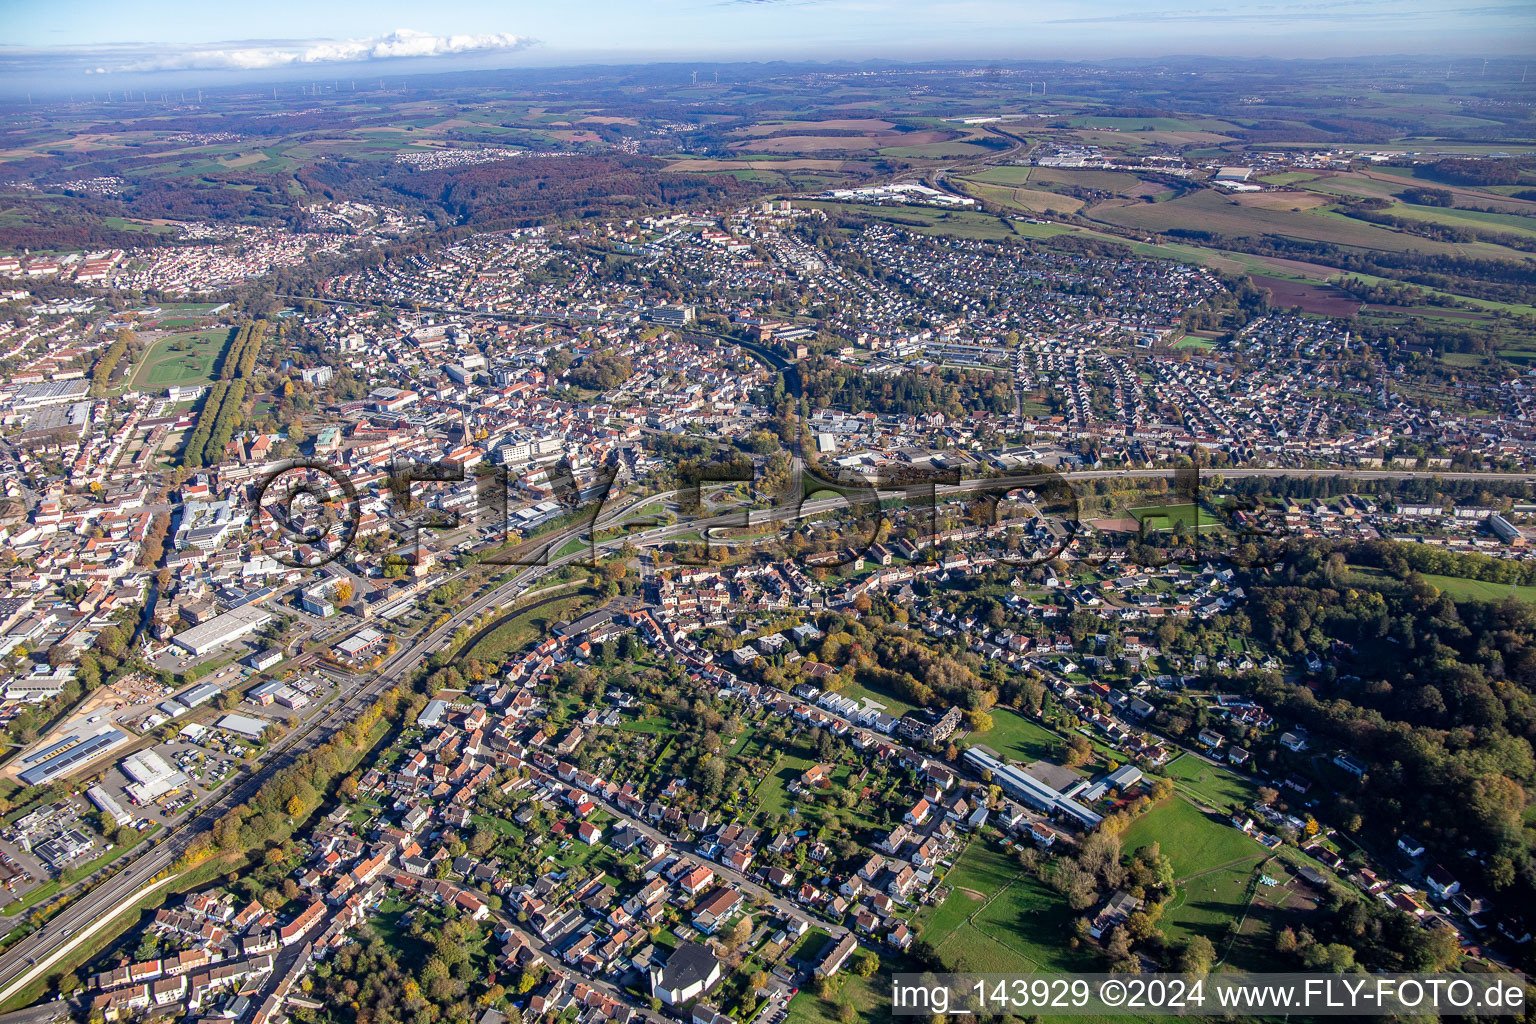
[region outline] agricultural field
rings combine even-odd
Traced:
[[[1168,191],[1168,187],[1158,182],[1149,181],[1127,172],[1106,170],[1051,167],[1034,167],[1029,179],[1031,185],[1046,188],[1063,186],[1106,193],[1111,195],[1132,198],[1158,195]]]
[[[992,167],[967,175],[967,180],[989,184],[1018,187],[1027,184],[1036,168],[1028,165],[1004,165]]]
[[[758,137],[771,135],[808,133],[817,131],[883,133],[897,128],[895,122],[878,118],[834,118],[809,120],[766,120],[730,131],[732,136]]]
[[[867,152],[880,147],[880,140],[855,136],[795,136],[791,135],[752,140],[735,143],[731,146],[732,150],[771,153]]]
[[[762,172],[781,172],[795,170],[837,171],[846,165],[844,161],[832,159],[794,158],[765,158],[718,159],[679,159],[670,163],[667,170],[679,172],[714,172],[747,170]]]
[[[1401,203],[1393,206],[1389,212],[1396,216],[1447,226],[1478,228],[1536,238],[1536,203],[1529,204],[1529,213],[1523,214],[1422,206],[1406,203]]]
[[[1080,199],[1040,190],[1004,185],[990,184],[974,179],[960,179],[965,192],[982,201],[1026,214],[1048,214],[1065,215],[1077,212],[1085,204]]]
[[[1320,285],[1288,278],[1252,273],[1250,277],[1255,286],[1269,290],[1272,304],[1285,309],[1296,308],[1313,315],[1333,317],[1349,317],[1359,312],[1361,303],[1347,294],[1327,285]]]
[[[1323,207],[1309,210],[1269,209],[1206,189],[1164,202],[1126,205],[1100,204],[1085,210],[1086,217],[1119,227],[1161,233],[1182,229],[1206,231],[1225,236],[1258,239],[1267,234],[1389,252],[1417,251],[1452,256],[1472,254],[1494,258],[1522,259],[1522,253],[1486,242],[1459,245],[1416,236],[1346,217]]]
[[[1053,225],[1033,225],[1017,224],[979,211],[943,210],[918,206],[904,206],[899,208],[871,207],[857,204],[818,200],[803,204],[809,207],[856,214],[862,217],[898,224],[922,233],[973,239],[995,240],[1026,235],[1023,229],[1039,227],[1051,233],[1065,233],[1072,229]]]
[[[120,230],[145,232],[151,234],[174,235],[179,231],[178,225],[170,224],[158,224],[150,222],[119,217],[107,217],[102,220],[106,226]]]
[[[986,147],[971,144],[963,141],[940,141],[917,145],[889,146],[879,149],[881,156],[922,160],[959,158],[964,159],[983,159],[994,152]]]
[[[1316,180],[1320,175],[1315,171],[1291,171],[1265,175],[1252,180],[1268,184],[1283,186]]]
[[[1150,117],[1089,115],[1069,119],[1068,124],[1073,128],[1113,129],[1122,136],[1136,136],[1151,133],[1170,133],[1178,135],[1194,134],[1204,136],[1240,130],[1240,125],[1232,121],[1214,118],[1154,116]]]

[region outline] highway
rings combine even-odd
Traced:
[[[927,502],[926,485],[918,484],[911,488],[882,485],[841,484],[844,490],[863,493],[851,498],[840,497],[818,498],[762,508],[739,508],[630,534],[626,537],[597,542],[598,550],[614,548],[627,539],[638,548],[667,543],[689,533],[708,538],[713,530],[763,526],[772,523],[808,519],[856,503],[861,504],[905,498]],[[1085,470],[1008,475],[988,478],[964,479],[955,484],[940,484],[933,486],[934,499],[951,498],[978,492],[998,494],[1017,488],[1043,487],[1062,481],[1072,483],[1108,479],[1172,479],[1189,472],[1187,468],[1137,470]],[[1426,478],[1482,480],[1504,482],[1536,482],[1536,474],[1455,473],[1409,470],[1240,468],[1220,471],[1201,471],[1207,479],[1217,475],[1225,480],[1295,476],[1342,477],[1359,480]],[[771,534],[732,542],[745,544],[773,542],[777,536]],[[812,494],[833,489],[833,484],[821,487],[809,482],[804,488]]]

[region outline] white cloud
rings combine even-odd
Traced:
[[[363,62],[404,58],[426,58],[461,54],[517,51],[533,45],[533,39],[508,33],[460,34],[440,36],[405,29],[374,38],[276,43],[261,47],[229,48],[205,48],[160,54],[135,60],[111,69],[118,72],[193,70],[255,70],[297,65]],[[90,73],[107,73],[105,68],[95,68]]]

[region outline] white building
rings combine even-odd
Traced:
[[[173,768],[154,750],[145,750],[130,754],[121,761],[119,767],[132,782],[126,788],[130,797],[139,805],[149,804],[163,796],[187,785],[189,780],[185,774]]]
[[[248,604],[226,612],[176,635],[172,642],[195,656],[199,656],[235,641],[256,631],[272,621],[272,612]]]

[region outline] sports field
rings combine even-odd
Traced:
[[[128,385],[134,389],[161,389],[177,386],[209,383],[215,362],[230,337],[230,330],[216,329],[170,335],[157,341],[139,362]]]
[[[1218,518],[1192,503],[1179,503],[1128,509],[1129,513],[1151,530],[1172,530],[1181,527],[1187,529],[1209,529],[1220,525]]]
[[[1216,340],[1195,335],[1186,335],[1173,345],[1174,349],[1211,349],[1216,347]]]

